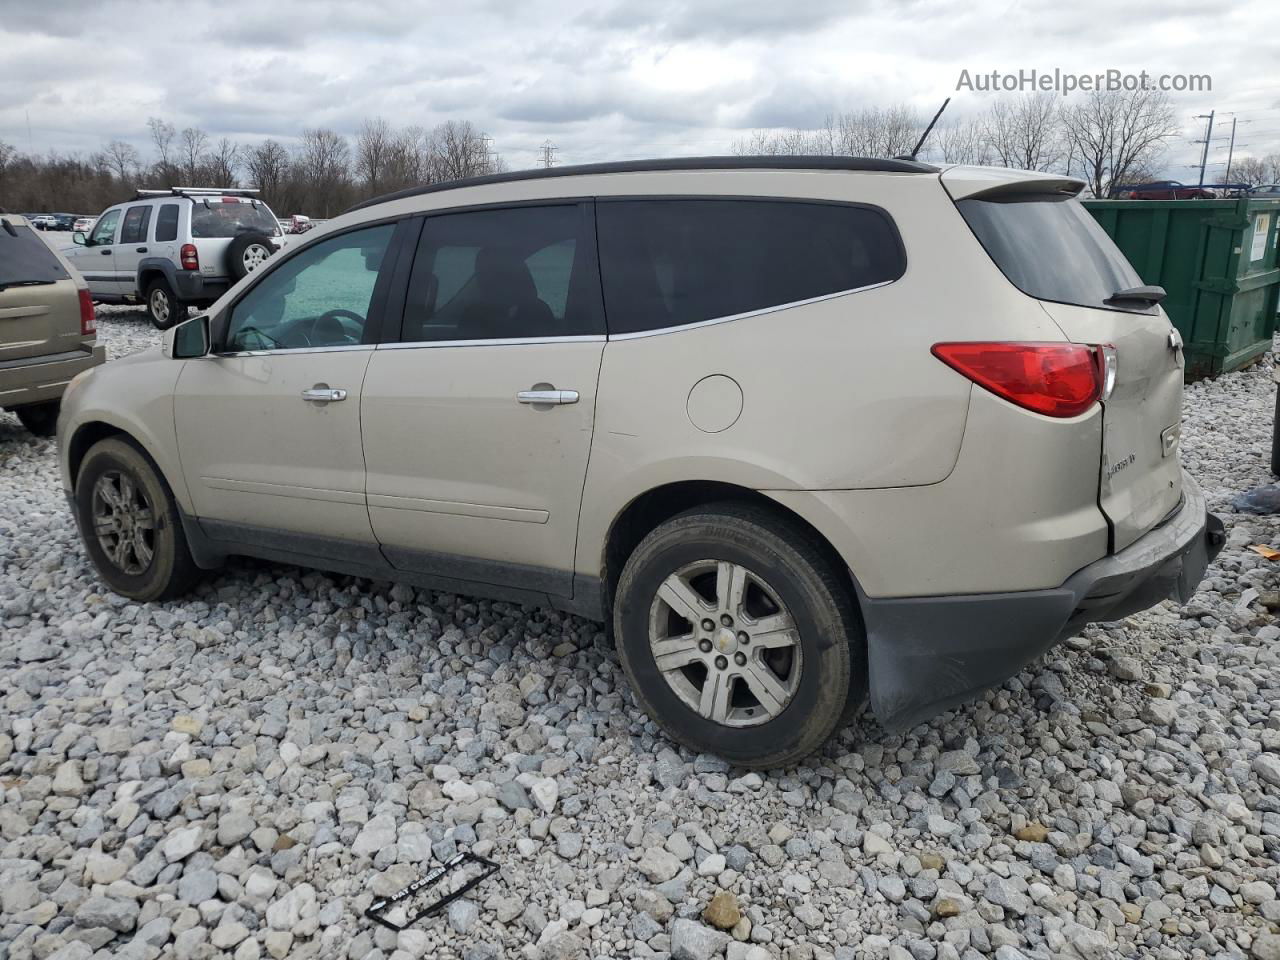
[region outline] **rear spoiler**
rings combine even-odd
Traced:
[[[956,166],[946,169],[940,176],[941,182],[953,200],[975,197],[998,198],[1031,195],[1075,197],[1086,187],[1085,182],[1076,178],[1040,172],[991,167]]]

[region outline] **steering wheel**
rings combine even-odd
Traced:
[[[359,343],[359,334],[353,335],[346,332],[339,321],[347,318],[363,327],[366,319],[350,310],[342,309],[333,309],[313,318],[303,320],[294,325],[287,339],[304,341],[299,345],[308,347],[321,346],[353,345]],[[321,337],[317,336],[326,320],[340,329],[339,340],[331,335]]]

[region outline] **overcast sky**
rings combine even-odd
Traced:
[[[1167,158],[1168,175],[1193,180],[1203,122],[1194,115],[1218,110],[1215,139],[1228,135],[1232,111],[1240,120],[1237,155],[1280,153],[1280,20],[1273,0],[1215,4],[1201,0],[967,0],[959,3],[940,0],[553,0],[432,2],[324,0],[164,0],[0,0],[0,138],[25,151],[94,151],[111,138],[130,140],[151,159],[145,121],[153,115],[244,141],[296,137],[303,126],[327,126],[351,135],[365,116],[380,115],[396,126],[467,118],[486,131],[511,167],[529,166],[549,139],[561,163],[730,152],[734,140],[761,128],[814,127],[830,112],[906,101],[929,113],[949,94],[956,117],[983,109],[995,94],[955,92],[961,70],[1122,71],[1212,75],[1211,93],[1171,94],[1185,132]],[[1226,139],[1214,143],[1210,159],[1226,160]]]

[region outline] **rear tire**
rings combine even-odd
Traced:
[[[187,319],[189,308],[187,304],[176,297],[166,280],[162,277],[154,280],[147,286],[146,297],[147,311],[153,325],[160,330],[165,330]]]
[[[622,569],[613,606],[613,623],[620,659],[638,701],[670,737],[696,751],[715,753],[737,765],[761,768],[791,765],[815,751],[840,724],[846,703],[866,682],[850,675],[865,677],[865,641],[846,581],[808,530],[756,505],[729,502],[692,509],[660,525],[639,544]]]
[[[110,437],[95,444],[86,454],[76,480],[74,496],[78,526],[86,551],[105,583],[116,593],[143,602],[173,598],[187,592],[201,574],[191,555],[173,494],[154,464],[133,442],[121,437]]]
[[[56,430],[56,423],[60,408],[60,401],[50,401],[42,403],[32,404],[17,408],[13,411],[26,429],[34,435],[42,437],[54,437]]]

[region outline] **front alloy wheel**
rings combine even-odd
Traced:
[[[118,470],[110,470],[100,474],[94,484],[92,496],[92,514],[94,535],[107,559],[124,574],[135,576],[145,573],[152,563],[155,547],[155,519],[154,508],[142,487],[136,484],[128,474]]]
[[[794,698],[801,676],[803,656],[794,620],[771,586],[744,565],[706,559],[685,566],[665,578],[650,609],[650,641],[655,661],[666,681],[685,704],[710,721],[732,727],[751,727],[777,717]]]

